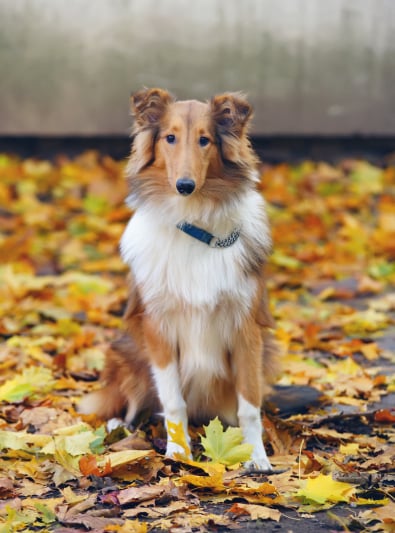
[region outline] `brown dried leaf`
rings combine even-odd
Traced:
[[[269,519],[278,522],[280,521],[281,515],[280,511],[268,507],[263,505],[236,503],[227,511],[238,516],[247,514],[253,520],[267,520]]]

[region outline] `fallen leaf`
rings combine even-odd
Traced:
[[[71,487],[67,486],[61,491],[67,503],[73,505],[85,500],[88,496],[88,494],[77,494],[73,491]]]
[[[386,505],[372,509],[367,510],[359,512],[358,516],[362,518],[369,523],[378,520],[383,523],[388,524],[395,524],[395,504],[393,501],[389,501]]]
[[[86,476],[92,475],[102,477],[109,475],[112,471],[110,460],[106,462],[103,467],[99,468],[96,456],[92,455],[88,455],[80,458],[79,461],[79,467],[82,474]]]
[[[339,450],[343,455],[354,455],[358,454],[360,446],[358,443],[349,443],[345,445],[341,444]]]
[[[176,423],[169,420],[167,423],[167,427],[168,435],[172,442],[178,445],[183,451],[183,457],[191,457],[191,452],[190,447],[187,441],[182,422]]]
[[[7,499],[11,498],[15,496],[14,485],[13,481],[11,479],[7,478],[0,478],[0,499]]]
[[[102,466],[107,463],[110,463],[112,468],[114,469],[121,466],[145,459],[149,460],[153,454],[153,450],[123,450],[109,453],[98,459],[98,465]]]
[[[0,387],[0,401],[15,402],[19,402],[29,397],[36,397],[45,394],[51,390],[55,383],[51,372],[48,368],[37,367],[35,366],[24,369],[22,373],[7,381]]]
[[[375,421],[382,423],[394,423],[395,421],[395,410],[394,408],[391,412],[389,409],[380,409],[374,414]]]
[[[341,502],[348,502],[355,493],[355,487],[350,484],[337,481],[334,480],[331,475],[320,474],[315,477],[309,477],[303,484],[304,486],[298,492],[296,496],[306,501],[318,504],[324,504],[328,502],[334,503]]]
[[[169,487],[156,485],[152,486],[147,486],[137,487],[133,487],[126,489],[120,491],[117,496],[119,503],[122,505],[129,503],[137,503],[152,499],[157,498],[169,491]]]
[[[186,501],[172,501],[169,505],[165,506],[159,506],[153,503],[151,507],[140,505],[123,511],[123,518],[131,518],[139,516],[143,516],[147,518],[156,519],[163,517],[166,517],[175,513],[186,512],[193,513],[197,507],[194,505]]]
[[[267,520],[269,519],[278,522],[280,521],[281,515],[280,511],[268,507],[263,505],[236,503],[231,506],[228,512],[238,515],[242,514],[246,514],[250,516],[252,520]]]
[[[230,466],[247,461],[251,458],[252,449],[252,445],[246,443],[242,444],[243,440],[243,435],[240,428],[228,427],[225,431],[218,417],[210,422],[208,426],[204,426],[206,436],[201,436],[201,442],[203,446],[205,455],[215,462]]]

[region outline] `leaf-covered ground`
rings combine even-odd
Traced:
[[[192,428],[195,462],[165,460],[162,421],[142,419],[134,430],[121,427],[109,432],[102,421],[75,413],[81,395],[96,387],[107,344],[118,332],[126,296],[125,268],[118,255],[118,241],[130,214],[123,202],[125,195],[124,164],[91,152],[72,160],[60,156],[55,163],[0,156],[0,450],[0,532],[56,531],[61,533],[91,530],[96,532],[195,531],[263,528],[270,530],[318,531],[316,517],[329,508],[333,530],[394,531],[395,392],[395,312],[395,167],[377,168],[364,161],[344,161],[337,166],[306,162],[300,165],[263,166],[261,188],[269,204],[275,247],[270,266],[270,297],[277,324],[277,336],[285,352],[280,384],[268,403],[264,421],[274,474],[269,476],[243,472],[238,465],[248,451],[241,445],[237,429],[225,432],[215,420],[201,440],[204,428]]]

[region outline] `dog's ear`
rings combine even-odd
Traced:
[[[248,125],[252,115],[252,107],[248,102],[243,94],[239,93],[225,93],[214,97],[211,101],[211,109],[214,120],[217,136],[219,137],[223,158],[226,160],[236,163],[240,160],[241,139],[246,136]]]
[[[131,95],[131,112],[135,119],[135,125],[137,129],[156,128],[159,126],[159,122],[169,104],[175,100],[166,90],[155,88],[151,89],[144,89]]]
[[[133,143],[132,152],[127,171],[131,174],[137,174],[153,160],[154,156],[154,152],[155,140],[159,129],[160,121],[168,105],[174,101],[173,97],[165,90],[157,88],[151,89],[144,89],[131,95],[131,112],[134,117],[134,123],[133,134],[135,135]]]

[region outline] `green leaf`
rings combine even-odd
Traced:
[[[273,253],[271,257],[271,261],[276,265],[283,268],[290,270],[296,270],[302,267],[303,263],[297,259],[281,252],[277,250]]]
[[[56,451],[61,451],[63,450],[68,454],[73,457],[79,456],[91,453],[90,445],[98,440],[94,432],[92,431],[83,429],[75,434],[63,435],[55,435],[51,441],[42,449],[42,453],[48,455],[54,455]]]
[[[371,266],[368,271],[371,276],[379,280],[387,278],[395,273],[395,265],[392,261],[388,261],[382,260],[376,263]]]
[[[5,508],[7,517],[5,522],[3,522],[3,526],[1,532],[6,532],[27,531],[27,527],[25,526],[31,525],[36,521],[37,517],[37,513],[31,509],[17,510],[6,504]]]
[[[68,276],[67,279],[72,285],[73,295],[75,290],[83,294],[90,294],[92,293],[101,295],[108,294],[113,288],[113,283],[110,281],[99,276],[92,275],[81,273],[73,273]]]
[[[46,505],[39,502],[35,502],[34,507],[39,511],[41,520],[44,524],[48,524],[52,523],[56,521],[56,516],[54,512]]]
[[[222,425],[217,416],[215,419],[210,422],[208,426],[204,426],[206,436],[201,438],[201,443],[205,451],[205,455],[214,461],[225,465],[230,466],[247,461],[251,458],[253,446],[243,442],[243,435],[241,429],[236,427],[228,427],[225,432]]]
[[[104,440],[106,436],[106,430],[104,424],[97,429],[94,433],[97,437],[92,441],[90,442],[89,446],[92,453],[97,454],[101,454],[105,452]]]
[[[381,168],[376,167],[365,161],[359,161],[355,166],[350,175],[351,185],[350,190],[358,194],[377,194],[381,192],[383,188],[383,172]]]
[[[105,197],[91,195],[87,195],[83,201],[83,206],[86,212],[95,215],[102,215],[106,214],[109,210],[110,206],[108,202]]]
[[[51,390],[55,383],[52,373],[49,369],[41,367],[30,367],[25,369],[22,373],[7,381],[0,387],[0,401],[14,402],[18,402],[22,401],[26,398],[35,396],[45,394]]]

